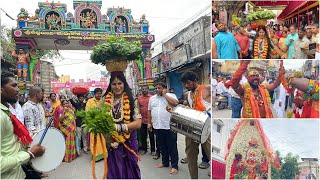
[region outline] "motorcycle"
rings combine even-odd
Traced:
[[[216,100],[215,104],[218,109],[219,110],[220,110],[224,109],[228,107],[228,98],[225,96],[220,94],[220,96],[219,94],[216,98]]]

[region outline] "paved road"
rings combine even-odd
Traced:
[[[74,160],[70,163],[63,162],[56,170],[49,172],[49,177],[47,178],[54,179],[92,179],[91,168],[91,155],[81,154],[83,155]],[[153,160],[149,152],[144,155],[142,155],[141,160],[139,164],[141,170],[141,174],[143,179],[190,179],[190,177],[188,169],[187,164],[181,164],[179,161],[179,173],[176,175],[169,175],[170,168],[162,168],[160,169],[155,167],[156,164],[161,163],[160,157],[158,160]],[[185,157],[185,145],[184,136],[178,133],[178,142],[179,160]],[[101,161],[96,163],[96,172],[97,178],[101,178],[103,173],[103,161]],[[208,173],[211,168],[203,170],[199,168],[199,179],[208,179]],[[201,161],[201,149],[200,154],[198,158],[198,163],[202,162]]]

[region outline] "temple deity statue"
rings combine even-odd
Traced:
[[[122,19],[118,17],[117,19],[116,17],[116,32],[119,33],[126,33],[127,32],[126,27],[126,21],[124,20],[123,22]]]
[[[151,65],[151,55],[150,50],[149,52],[146,56],[145,63],[145,78],[152,78],[152,77],[151,70],[152,72]]]
[[[30,60],[29,53],[25,53],[24,49],[23,48],[19,48],[18,53],[19,54],[16,54],[16,50],[12,51],[12,56],[18,59],[17,65],[18,75],[19,80],[21,80],[26,81],[27,79],[28,64]],[[22,71],[23,73],[23,78],[22,75]]]
[[[148,25],[150,23],[145,19],[145,15],[144,13],[140,19],[139,23],[142,24]]]
[[[35,75],[34,74],[35,72],[36,74],[35,69],[39,61],[39,58],[36,53],[35,49],[31,49],[30,52],[30,58],[29,71],[30,81],[32,81],[33,82],[35,78],[34,77]]]
[[[87,11],[85,15],[85,13],[82,13],[80,16],[81,26],[85,28],[96,28],[95,24],[97,21],[97,17],[93,10],[89,11]]]
[[[48,27],[49,30],[60,30],[61,28],[61,21],[60,17],[54,14],[50,14],[52,15],[47,15],[46,18],[46,23]]]

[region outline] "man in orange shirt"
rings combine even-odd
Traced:
[[[198,78],[196,74],[192,72],[187,72],[182,75],[181,80],[183,83],[186,89],[190,91],[188,94],[187,98],[188,106],[196,110],[201,111],[207,111],[210,115],[211,113],[211,86],[209,85],[199,85],[198,82]],[[199,143],[195,142],[192,138],[186,137],[186,147],[185,152],[186,152],[189,171],[192,180],[193,179],[198,179],[198,166],[197,162],[199,151]],[[209,137],[205,143],[201,144],[207,156],[207,157],[211,157],[211,138],[209,135]]]

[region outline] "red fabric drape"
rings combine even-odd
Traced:
[[[225,179],[225,177],[226,165],[224,163],[214,160],[212,160],[212,179]]]

